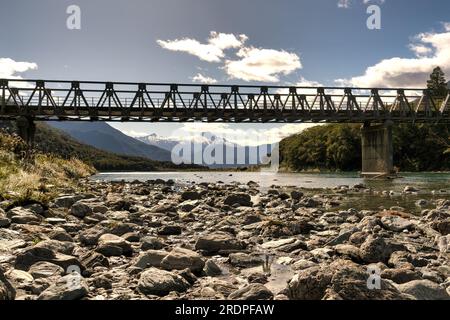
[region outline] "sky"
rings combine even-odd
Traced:
[[[0,0],[0,78],[27,78],[145,82],[245,84],[356,86],[365,87],[423,87],[432,69],[438,65],[450,76],[450,0],[287,0],[267,1],[259,0],[76,0]],[[270,142],[303,129],[305,124],[215,124],[119,123],[112,125],[130,135],[155,134],[174,137],[201,130],[222,134],[235,134],[238,143],[255,144],[255,136]],[[375,4],[380,10],[380,29],[369,29],[366,22],[370,15],[366,10]],[[67,29],[67,21],[72,15],[67,10],[73,4],[80,8],[80,29]]]

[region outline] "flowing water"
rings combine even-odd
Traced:
[[[432,208],[434,199],[450,199],[450,173],[402,173],[400,178],[392,180],[372,180],[359,177],[358,173],[275,173],[247,172],[238,172],[201,171],[197,172],[107,172],[98,174],[92,177],[93,180],[110,181],[132,181],[136,180],[143,181],[159,179],[166,180],[171,179],[180,184],[185,184],[205,182],[214,183],[238,183],[245,184],[251,181],[257,182],[263,192],[273,185],[277,185],[290,188],[303,189],[306,194],[328,193],[337,186],[347,186],[351,187],[358,184],[363,184],[371,188],[372,193],[360,192],[349,192],[345,198],[344,204],[339,208],[375,209],[389,208],[395,206],[403,207],[413,212],[418,212],[427,207]],[[415,194],[404,195],[402,192],[407,185],[420,190]],[[429,200],[429,204],[419,207],[415,205],[416,201],[421,199]],[[391,193],[389,195],[382,195],[383,190]]]

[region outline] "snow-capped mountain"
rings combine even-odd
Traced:
[[[191,163],[206,165],[212,168],[238,167],[261,164],[258,156],[260,153],[265,155],[270,153],[272,149],[272,145],[256,146],[244,146],[228,141],[223,138],[210,133],[203,133],[202,135],[190,136],[183,140],[181,139],[165,138],[153,133],[146,136],[134,137],[144,143],[164,149],[172,152],[176,146],[190,146],[192,151],[190,159]],[[212,156],[219,160],[219,163],[211,164],[205,159],[205,154],[211,153],[211,149],[218,145],[222,146],[222,156],[218,155],[216,158],[215,151],[212,152]],[[201,163],[196,163],[201,159]]]
[[[161,137],[155,134],[151,134],[146,136],[134,137],[136,139],[147,144],[159,147],[166,150],[171,151],[175,145],[176,145],[180,142],[179,141]]]

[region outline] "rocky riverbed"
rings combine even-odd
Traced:
[[[14,208],[6,201],[0,203],[0,260],[0,299],[36,300],[67,299],[360,299],[449,299],[450,289],[450,199],[432,199],[432,209],[424,209],[418,217],[401,208],[383,210],[339,209],[346,198],[346,191],[368,191],[364,185],[337,188],[326,194],[305,194],[299,189],[275,187],[261,193],[256,183],[240,184],[177,184],[173,181],[154,180],[145,182],[84,182],[86,191],[78,194],[71,192],[63,193],[46,206],[37,203]],[[406,197],[415,190],[405,190]]]

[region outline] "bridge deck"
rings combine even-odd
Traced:
[[[409,122],[450,123],[450,92],[444,97],[436,98],[429,89],[374,88],[304,87],[263,86],[235,86],[213,85],[92,82],[41,80],[15,80],[0,79],[0,119],[15,119],[23,115],[38,120],[124,121],[183,122],[195,121],[218,122],[279,122],[286,123],[309,122],[343,122],[354,123],[391,121],[396,122]]]

